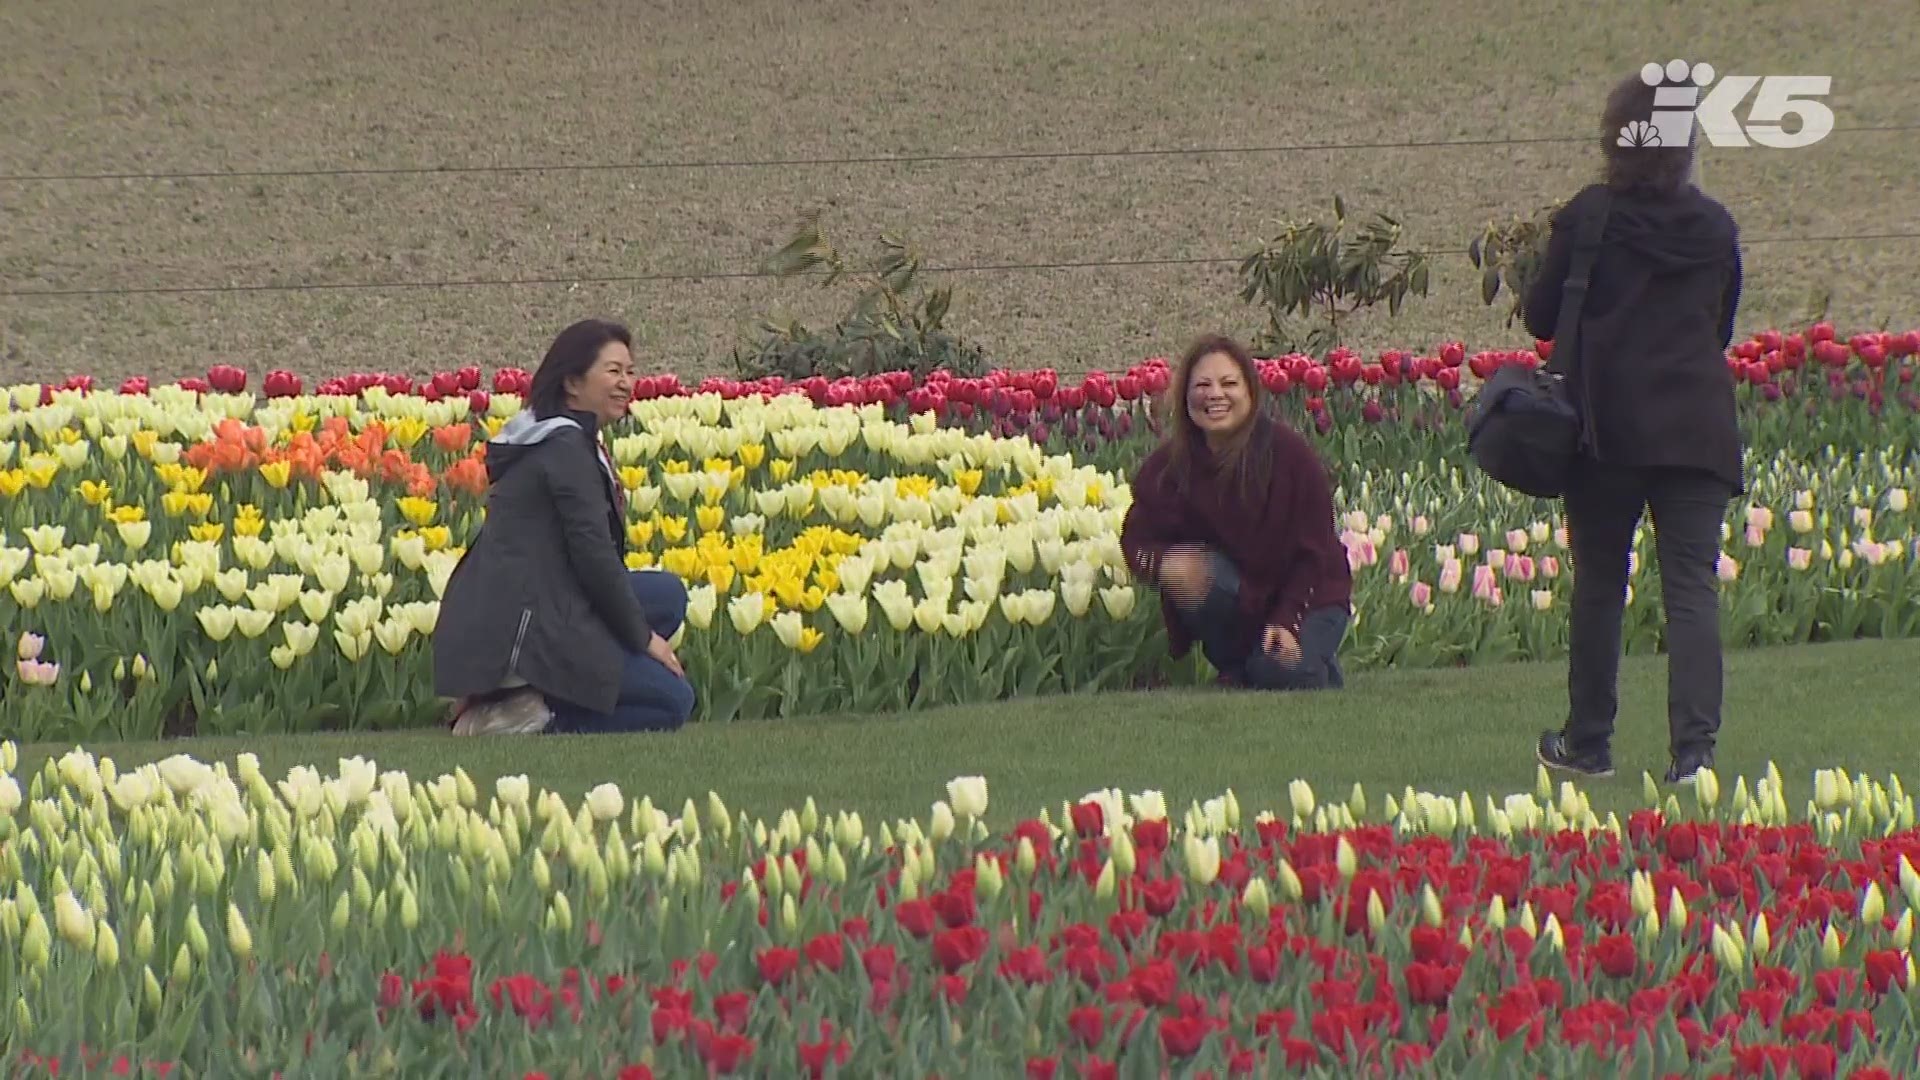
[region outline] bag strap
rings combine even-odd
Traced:
[[[1585,407],[1585,365],[1578,362],[1580,322],[1589,285],[1591,269],[1597,256],[1604,227],[1610,214],[1612,192],[1603,186],[1595,200],[1599,207],[1582,219],[1577,232],[1554,335],[1554,350],[1546,366],[1547,370],[1564,376],[1571,373],[1581,384],[1582,407],[1580,413],[1584,439],[1590,448],[1593,442],[1593,430],[1590,409]]]

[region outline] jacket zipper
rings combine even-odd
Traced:
[[[516,635],[509,662],[509,675],[516,675],[518,658],[520,654],[524,639],[532,614],[531,608],[524,608]]]

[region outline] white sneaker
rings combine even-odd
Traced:
[[[499,735],[540,734],[550,725],[552,715],[541,693],[531,688],[525,688],[492,700],[466,704],[459,712],[452,726],[454,735]]]

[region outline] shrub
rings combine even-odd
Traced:
[[[1391,314],[1397,315],[1408,294],[1427,295],[1430,269],[1426,255],[1415,251],[1394,252],[1404,232],[1399,222],[1381,213],[1351,242],[1344,236],[1348,219],[1343,198],[1334,196],[1334,220],[1331,227],[1316,220],[1284,223],[1279,234],[1267,240],[1240,264],[1241,300],[1266,307],[1269,321],[1254,340],[1255,349],[1270,352],[1301,352],[1323,355],[1340,345],[1342,318],[1386,300]],[[1308,320],[1303,334],[1290,327],[1289,318]]]
[[[808,215],[793,238],[769,260],[767,269],[783,278],[819,273],[823,269],[821,288],[831,288],[845,277],[865,284],[848,313],[828,329],[814,330],[791,318],[771,317],[760,322],[760,337],[748,351],[735,350],[734,365],[741,375],[751,378],[774,375],[790,378],[863,376],[889,371],[908,371],[919,379],[940,368],[962,376],[982,375],[989,364],[983,348],[944,328],[952,300],[951,287],[927,288],[920,283],[921,256],[912,246],[886,233],[879,238],[883,249],[866,270],[851,269],[846,257],[823,236],[816,215]]]

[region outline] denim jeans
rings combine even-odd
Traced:
[[[1344,688],[1344,675],[1337,655],[1351,619],[1345,607],[1324,607],[1308,611],[1298,633],[1299,661],[1289,665],[1260,647],[1266,627],[1256,624],[1237,608],[1241,579],[1236,566],[1223,553],[1208,550],[1209,580],[1206,594],[1198,604],[1175,603],[1187,630],[1200,645],[1209,662],[1231,681],[1253,689],[1299,690]],[[1244,643],[1251,637],[1253,645],[1250,650]]]
[[[688,681],[676,675],[650,655],[643,653],[626,656],[617,704],[611,713],[601,713],[549,696],[548,701],[553,718],[547,733],[615,733],[675,731],[686,723],[695,705],[695,691]],[[688,599],[685,585],[672,574],[656,570],[630,571],[628,583],[655,633],[670,639],[684,621]]]
[[[1570,712],[1564,733],[1571,748],[1580,753],[1607,749],[1614,729],[1629,553],[1643,511],[1651,511],[1666,623],[1670,751],[1675,757],[1712,750],[1720,727],[1723,681],[1717,573],[1722,528],[1732,489],[1710,473],[1685,469],[1608,467],[1582,458],[1575,463],[1564,502],[1573,566],[1573,591],[1568,682]]]

